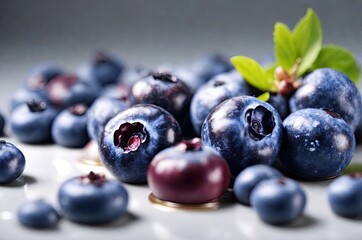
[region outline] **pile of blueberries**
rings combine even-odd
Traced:
[[[65,147],[78,148],[84,147],[90,140],[97,142],[101,158],[106,168],[122,183],[147,183],[155,197],[162,201],[184,204],[202,204],[220,198],[232,182],[236,198],[242,203],[254,207],[262,220],[272,224],[288,223],[302,214],[306,201],[305,193],[297,181],[283,176],[280,172],[295,179],[322,180],[339,176],[352,159],[356,145],[355,134],[362,132],[361,121],[362,107],[361,96],[354,83],[343,74],[333,69],[317,69],[301,79],[301,86],[289,95],[274,92],[265,103],[257,98],[262,92],[248,84],[223,55],[214,54],[186,66],[163,65],[153,70],[140,67],[134,68],[128,67],[120,60],[106,53],[97,53],[91,61],[82,66],[78,74],[70,74],[55,66],[45,66],[35,69],[26,79],[23,86],[14,93],[10,102],[11,113],[8,119],[10,134],[25,143],[36,144],[55,143]],[[59,204],[65,216],[72,220],[92,224],[108,222],[125,213],[128,200],[127,192],[120,183],[91,172],[89,175],[73,178],[62,184],[58,193]],[[329,191],[329,200],[333,210],[342,216],[353,217],[362,214],[362,176],[356,173],[349,176],[340,177],[331,184]],[[36,227],[54,226],[60,215],[47,203],[42,200],[25,204],[19,210],[19,220],[26,225]],[[8,183],[20,176],[25,166],[25,158],[13,144],[2,141],[0,145],[0,169],[1,183]],[[93,202],[74,192],[81,193],[85,187],[94,195]],[[4,127],[4,119],[0,114],[0,133]]]

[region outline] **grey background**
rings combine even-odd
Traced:
[[[120,55],[131,65],[139,64],[153,67],[163,63],[183,64],[196,59],[210,52],[218,51],[233,55],[244,55],[260,58],[272,53],[272,38],[273,26],[276,21],[286,22],[291,28],[303,16],[308,7],[313,7],[321,19],[324,32],[324,43],[332,43],[339,44],[351,50],[358,56],[362,56],[362,1],[357,0],[289,1],[285,0],[263,1],[259,0],[225,1],[210,0],[158,1],[137,0],[123,1],[99,1],[93,0],[71,1],[42,1],[38,0],[26,1],[0,1],[0,87],[6,85],[6,89],[14,89],[20,85],[29,70],[37,64],[52,62],[75,71],[81,62],[86,61],[95,49],[105,49]],[[7,101],[11,91],[0,94],[1,107]]]

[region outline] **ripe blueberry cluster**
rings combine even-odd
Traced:
[[[255,209],[262,220],[268,223],[277,225],[289,223],[302,215],[306,204],[306,194],[300,185],[295,181],[291,179],[283,177],[279,171],[267,165],[255,165],[247,168],[240,173],[236,178],[234,184],[234,192],[237,200],[243,204],[250,205]]]
[[[293,86],[292,91],[272,93],[266,101],[256,97],[263,92],[250,85],[221,55],[213,55],[189,66],[170,68],[166,71],[153,71],[146,69],[132,69],[114,57],[98,53],[94,59],[83,67],[80,75],[73,75],[53,66],[38,68],[30,74],[22,88],[15,92],[11,100],[11,114],[9,118],[9,126],[12,134],[24,143],[39,144],[54,142],[64,147],[81,148],[91,140],[97,143],[103,164],[119,181],[133,184],[148,183],[154,197],[164,201],[181,204],[202,204],[220,199],[228,187],[230,179],[235,178],[234,193],[241,203],[253,206],[264,221],[273,224],[284,224],[300,216],[306,203],[306,198],[303,190],[295,180],[283,177],[280,172],[271,166],[278,166],[279,170],[297,178],[312,180],[320,180],[338,176],[352,160],[356,145],[354,133],[361,121],[362,103],[360,94],[353,82],[344,74],[329,68],[318,69],[301,78],[298,86]],[[106,180],[103,176],[91,173],[87,176],[72,178],[61,185],[58,195],[59,204],[64,215],[71,220],[91,224],[106,223],[126,213],[128,198],[126,190],[117,182]],[[35,221],[33,227],[52,226],[58,221],[54,214],[54,210],[42,201],[30,203],[19,209],[19,221],[30,226],[29,222]],[[3,182],[12,181],[20,175],[24,169],[24,165],[17,163],[17,173],[4,174],[11,177]],[[331,189],[330,199],[333,210],[336,197]],[[0,149],[15,148],[6,143],[0,142]],[[12,157],[8,154],[0,159],[10,162]],[[32,212],[45,213],[40,218]],[[0,131],[4,122],[0,115]],[[53,219],[45,224],[42,219]]]

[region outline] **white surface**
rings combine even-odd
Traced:
[[[308,198],[305,215],[294,223],[290,225],[280,227],[268,225],[260,221],[252,208],[235,203],[223,204],[219,210],[204,212],[167,212],[159,210],[153,207],[148,200],[148,195],[150,191],[147,186],[125,184],[130,196],[130,202],[127,215],[108,225],[91,226],[75,223],[63,218],[60,222],[59,227],[53,230],[37,230],[25,228],[18,223],[15,214],[19,205],[26,200],[41,197],[50,201],[56,205],[56,196],[59,185],[68,178],[89,172],[91,170],[98,172],[107,172],[103,167],[92,167],[79,163],[82,150],[68,149],[53,145],[27,145],[20,143],[14,139],[4,138],[19,147],[26,157],[27,162],[24,174],[12,184],[6,185],[0,185],[0,239],[8,240],[15,239],[39,240],[46,239],[70,240],[75,239],[163,239],[167,240],[180,239],[301,239],[361,239],[362,230],[361,225],[361,219],[351,220],[338,217],[331,212],[327,200],[326,191],[329,181],[317,182],[306,182],[302,183]],[[356,153],[353,162],[356,163],[361,160],[362,149],[359,148]]]

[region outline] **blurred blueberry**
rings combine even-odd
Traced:
[[[83,81],[78,77],[74,75],[60,75],[47,84],[46,88],[49,98],[51,104],[60,109],[63,109],[70,106],[77,104],[83,104],[88,106],[95,100],[99,93],[96,88],[95,88],[88,82]]]
[[[25,143],[31,143],[35,144],[52,142],[51,131],[51,126],[55,117],[58,113],[58,111],[45,103],[46,102],[31,101],[26,104],[23,104],[19,106],[11,113],[9,121],[10,128],[15,137],[21,141]]]
[[[29,90],[34,91],[38,91],[45,88],[45,87],[51,80],[60,75],[63,74],[63,70],[61,70],[58,66],[48,65],[42,65],[44,66],[35,67],[37,68],[33,69],[31,73],[26,77],[25,82],[25,87]]]
[[[350,175],[345,175],[338,178],[331,183],[328,188],[328,200],[330,205],[332,209],[335,213],[344,217],[354,218],[360,216],[362,213],[362,175],[359,173],[354,173]]]
[[[87,130],[87,116],[86,118],[87,107],[81,104],[77,104],[62,111],[58,115],[54,120],[52,127],[52,132],[51,132],[54,142],[60,145],[65,147],[76,148],[80,148],[85,146],[89,142],[89,138]]]
[[[109,54],[104,52],[97,52],[93,57],[90,62],[84,65],[82,69],[80,69],[80,74],[82,78],[86,80],[94,83],[99,85],[99,86],[103,87],[110,84],[115,84],[120,74],[121,74],[125,67],[124,63],[120,60]]]
[[[152,74],[150,70],[144,67],[136,67],[134,68],[126,68],[120,75],[118,79],[118,83],[120,84],[128,87],[131,88],[135,82],[148,76]]]
[[[17,107],[22,104],[26,103],[33,100],[38,101],[42,101],[48,103],[49,103],[49,98],[47,93],[45,89],[36,90],[32,90],[25,88],[18,88],[12,93],[9,103],[10,101],[10,110],[11,112]]]
[[[192,72],[196,75],[201,77],[204,81],[204,82],[207,81],[218,74],[230,71],[234,68],[230,62],[229,58],[226,56],[219,53],[215,53],[210,55],[206,56],[192,64],[190,68]]]
[[[28,201],[22,204],[19,208],[17,212],[17,217],[20,223],[27,227],[36,228],[54,228],[60,220],[60,217],[58,213],[51,204],[41,199],[37,200]]]

